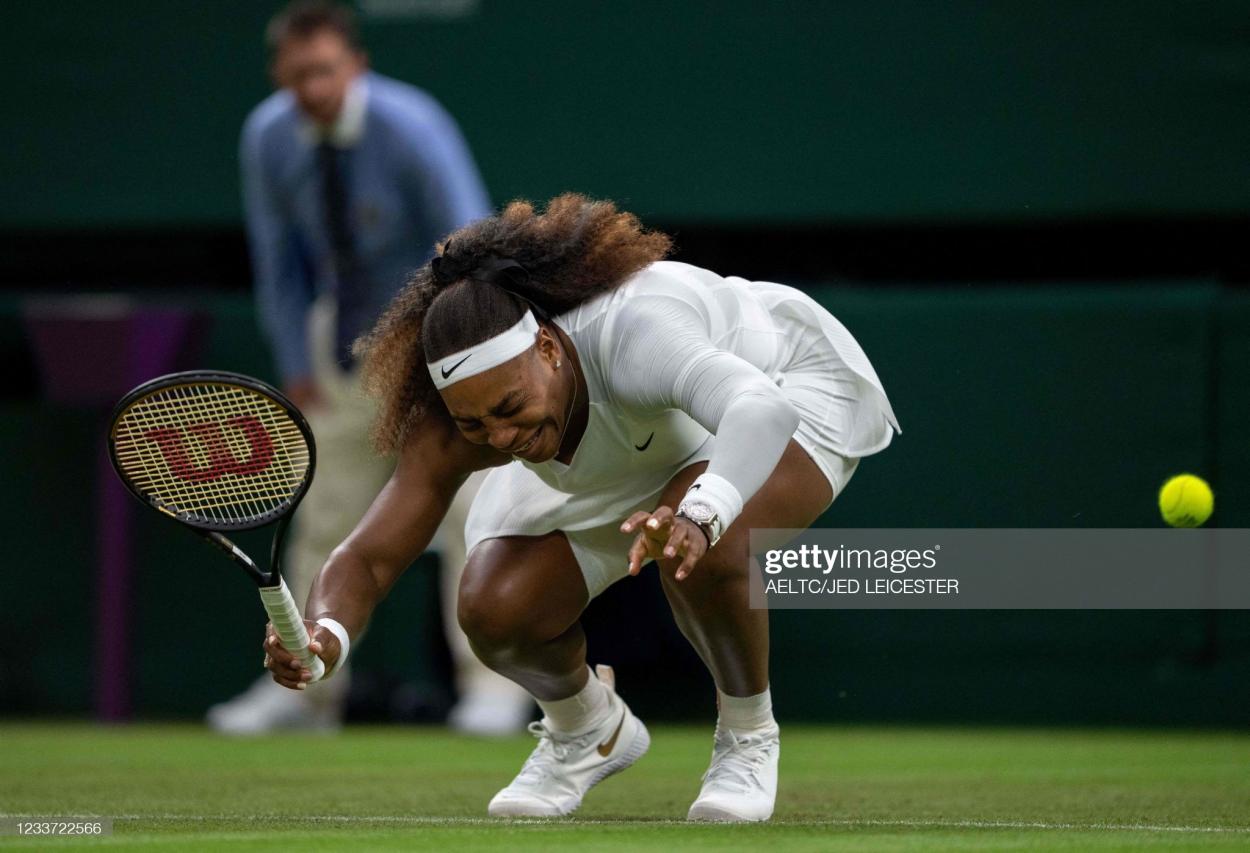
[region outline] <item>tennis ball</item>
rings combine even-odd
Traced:
[[[1191,528],[1200,526],[1208,520],[1213,510],[1213,494],[1210,487],[1204,479],[1191,474],[1181,474],[1168,479],[1160,490],[1158,497],[1159,507],[1163,518],[1170,526]]]

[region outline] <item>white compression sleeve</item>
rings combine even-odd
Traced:
[[[695,308],[679,299],[649,294],[624,306],[616,319],[611,346],[610,380],[614,392],[622,404],[655,409],[680,408],[718,438],[706,473],[736,489],[739,497],[708,495],[726,528],[772,473],[799,423],[799,414],[770,379],[750,363],[710,342],[704,320]]]

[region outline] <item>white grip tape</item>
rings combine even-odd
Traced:
[[[301,615],[284,580],[280,578],[279,586],[260,588],[259,592],[263,603],[283,647],[292,653],[312,674],[312,681],[321,680],[325,670],[323,661],[311,652],[308,647],[310,639]]]

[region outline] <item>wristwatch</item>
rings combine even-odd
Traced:
[[[705,503],[690,501],[683,501],[679,506],[675,516],[687,519],[699,527],[705,535],[708,541],[709,549],[719,541],[723,532],[717,512],[713,507]]]

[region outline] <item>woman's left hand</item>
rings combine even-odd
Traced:
[[[636,533],[635,540],[629,550],[629,575],[637,575],[646,561],[682,557],[675,576],[679,581],[685,578],[708,550],[708,540],[701,528],[690,520],[676,516],[671,508],[662,505],[653,512],[635,512],[620,527],[623,533]]]

